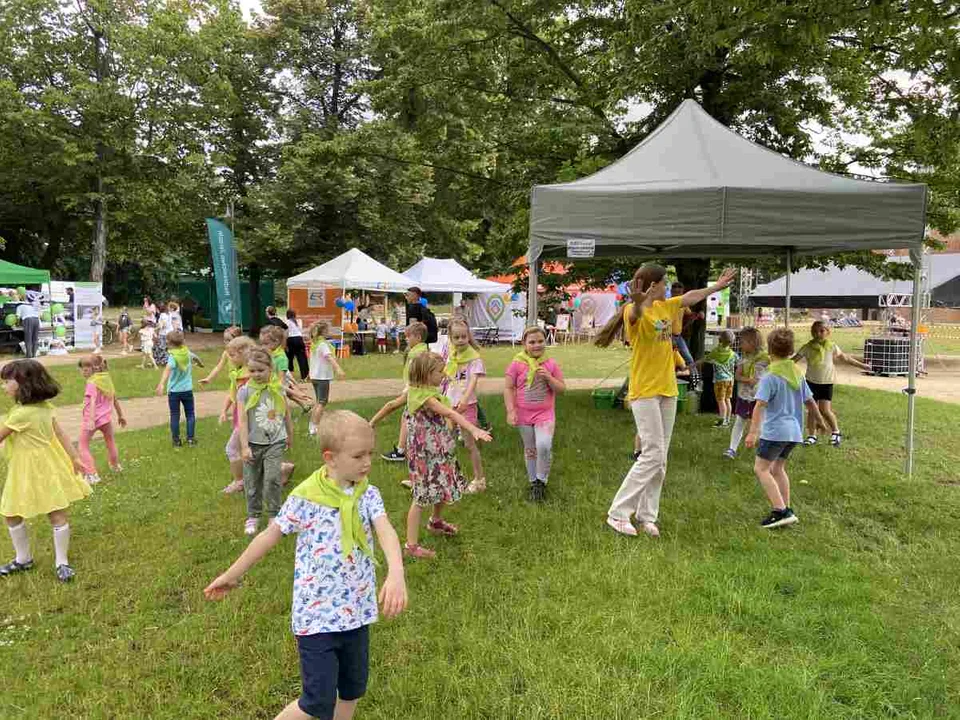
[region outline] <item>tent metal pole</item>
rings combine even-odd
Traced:
[[[346,312],[344,307],[341,307],[341,339],[340,356],[342,360],[346,355],[345,342],[345,316]],[[342,289],[341,298],[345,300],[346,288],[346,282],[344,277],[342,284]]]
[[[911,258],[914,265],[912,306],[910,336],[908,386],[905,391],[908,399],[907,415],[906,452],[905,472],[908,478],[912,478],[914,463],[915,408],[917,390],[916,383],[919,355],[918,333],[922,298],[922,286],[923,258],[920,250],[911,250]]]
[[[537,296],[538,280],[538,260],[529,261],[528,269],[529,283],[527,303],[528,307],[526,322],[526,326],[531,326],[536,324],[537,318],[537,308],[538,300]]]
[[[793,260],[793,252],[792,248],[788,248],[786,254],[786,278],[785,301],[785,312],[784,323],[786,328],[790,328],[791,294],[791,280]]]

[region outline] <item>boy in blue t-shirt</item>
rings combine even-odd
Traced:
[[[768,338],[768,350],[770,361],[766,374],[760,381],[756,391],[756,401],[750,431],[746,440],[747,447],[757,447],[755,473],[771,504],[773,510],[760,524],[765,528],[774,528],[797,523],[798,519],[790,507],[790,482],[785,468],[787,460],[794,447],[803,442],[804,405],[818,424],[824,423],[815,400],[800,370],[792,359],[794,352],[794,334],[789,329],[780,328],[771,332]]]
[[[180,405],[182,405],[186,419],[187,443],[190,447],[196,445],[195,434],[195,415],[192,372],[193,363],[203,368],[203,362],[185,346],[183,332],[174,330],[167,335],[168,359],[161,378],[156,388],[156,395],[162,395],[166,387],[170,417],[170,428],[174,447],[182,447],[180,435]]]

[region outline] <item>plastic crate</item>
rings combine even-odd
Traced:
[[[597,388],[592,391],[591,395],[596,409],[615,409],[617,402],[617,389],[609,388]]]
[[[689,382],[686,380],[679,379],[681,380],[677,380],[678,396],[678,403],[686,400],[688,394],[689,386]]]

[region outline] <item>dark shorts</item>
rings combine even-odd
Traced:
[[[297,637],[302,683],[302,694],[298,702],[299,708],[308,715],[325,720],[332,720],[338,697],[346,701],[355,700],[363,696],[366,691],[369,671],[369,626],[363,626],[352,631],[324,633]]]
[[[317,403],[326,404],[329,402],[330,380],[318,380],[314,379],[312,382],[314,389]]]
[[[757,456],[767,461],[786,460],[794,448],[800,443],[768,440],[760,438],[757,450]]]
[[[811,391],[814,400],[819,401],[832,401],[834,385],[832,383],[828,384],[820,384],[807,381],[807,383]]]
[[[745,400],[745,399],[738,397],[735,404],[734,413],[739,417],[746,419],[751,419],[756,402],[756,401]]]

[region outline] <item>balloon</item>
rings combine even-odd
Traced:
[[[57,303],[52,305],[51,310],[52,315],[58,315],[63,313],[63,307],[61,303]]]
[[[520,298],[519,294],[514,292],[511,296],[511,301],[515,302],[519,300]]]
[[[45,309],[40,313],[40,317],[43,322],[50,322],[51,318],[51,314],[49,310]]]
[[[336,307],[340,308],[344,307],[344,302],[343,298],[336,298],[335,303]]]
[[[66,336],[66,327],[62,325],[57,325],[54,329],[54,336],[62,338]]]
[[[17,323],[17,315],[12,313],[6,315],[4,322],[9,327],[14,327]]]
[[[345,302],[343,307],[349,312],[353,312],[355,310],[356,306],[354,302],[355,301],[349,300]]]
[[[428,303],[427,298],[423,297],[421,297],[420,300],[420,304],[425,307],[429,304]]]
[[[19,286],[16,288],[17,294],[18,294],[20,298],[24,298],[26,295],[26,288],[23,286]]]

